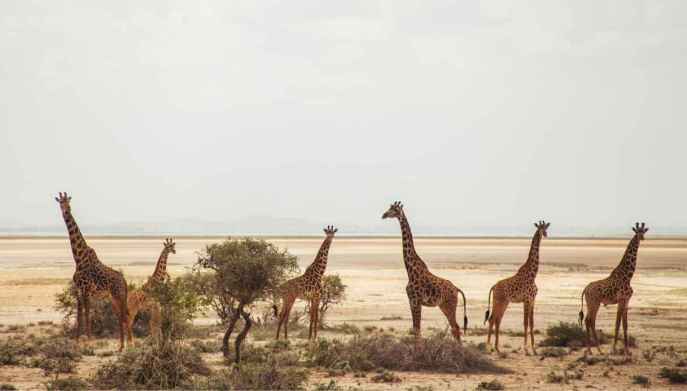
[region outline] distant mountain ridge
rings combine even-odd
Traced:
[[[79,225],[85,235],[230,235],[319,236],[324,225],[333,224],[339,227],[339,235],[372,235],[399,235],[398,223],[380,220],[366,226],[347,222],[325,221],[316,221],[298,218],[257,216],[252,216],[224,222],[195,219],[179,219],[156,222],[123,222],[91,225],[87,224]],[[529,236],[533,232],[528,225],[508,226],[472,226],[468,225],[452,226],[430,225],[419,223],[413,225],[413,233],[418,236]],[[630,234],[630,227],[578,227],[552,226],[551,236],[591,237],[626,236]],[[25,225],[0,223],[0,235],[65,235],[65,228],[63,224],[45,225]],[[673,227],[652,227],[651,233],[660,236],[670,236],[687,235],[687,228]]]

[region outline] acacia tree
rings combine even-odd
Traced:
[[[274,291],[290,274],[298,269],[296,257],[263,240],[257,240],[249,238],[239,239],[228,238],[225,242],[210,245],[200,254],[195,266],[196,271],[210,271],[210,278],[204,282],[204,289],[210,304],[227,327],[222,343],[223,355],[229,357],[229,340],[240,317],[244,319],[244,328],[237,336],[235,342],[235,363],[240,364],[240,347],[252,325],[251,314],[245,310],[257,302],[271,297]]]

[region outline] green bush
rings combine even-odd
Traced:
[[[493,381],[487,382],[482,382],[478,384],[477,389],[479,391],[485,390],[494,391],[504,390],[505,386],[500,382],[496,379],[491,380]]]
[[[376,383],[399,383],[402,381],[401,378],[396,375],[392,372],[390,372],[386,370],[383,370],[371,378],[372,381]]]
[[[576,324],[571,322],[560,322],[556,325],[549,326],[546,331],[547,337],[538,344],[541,346],[568,347],[581,347],[586,345],[586,331]],[[605,343],[605,338],[603,333],[599,332],[600,343]]]
[[[632,377],[632,383],[635,384],[641,385],[647,387],[650,385],[650,380],[648,377],[641,375],[636,375]]]
[[[22,356],[24,356],[26,352],[26,347],[25,349],[24,342],[19,338],[8,338],[0,341],[0,366],[5,365],[19,365],[22,361]]]
[[[343,365],[348,365],[353,370],[369,371],[375,368],[404,371],[424,371],[454,373],[477,373],[482,372],[505,373],[509,371],[496,365],[486,356],[473,347],[461,345],[445,332],[438,332],[423,340],[416,351],[414,337],[407,337],[399,338],[386,334],[374,334],[354,337],[348,341],[320,339],[308,347],[305,353],[306,359],[311,365],[327,368],[339,368]]]
[[[687,383],[687,370],[676,368],[671,368],[663,367],[659,373],[659,377],[663,378],[668,379],[670,383],[675,384],[682,384]]]
[[[129,349],[122,354],[113,362],[105,364],[98,369],[92,381],[96,387],[104,389],[139,389],[143,388],[150,389],[167,389],[179,387],[186,382],[191,381],[194,375],[209,375],[210,371],[197,350],[180,343],[170,342],[166,343],[153,339],[144,344],[139,348]]]
[[[76,377],[71,376],[63,379],[55,379],[50,381],[45,384],[48,391],[77,391],[86,390],[90,389],[90,385],[85,381]]]
[[[117,336],[119,332],[119,318],[113,309],[110,295],[98,295],[90,297],[90,307],[91,329],[93,336],[98,337],[108,337]],[[72,281],[62,291],[55,295],[55,310],[63,314],[63,324],[68,335],[76,335],[76,321],[77,309],[76,290]],[[141,311],[136,316],[133,326],[133,332],[136,337],[144,337],[149,335],[149,322],[150,316],[149,311]],[[130,293],[137,287],[133,284],[129,284],[128,289]],[[85,333],[86,328],[84,327],[81,332]]]

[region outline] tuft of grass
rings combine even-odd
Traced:
[[[399,383],[403,380],[392,372],[385,370],[383,370],[371,378],[372,381],[376,383]]]
[[[559,358],[568,355],[568,350],[562,347],[546,347],[541,351],[541,355],[542,359],[546,357],[550,357]]]
[[[386,317],[382,317],[381,316],[380,321],[391,321],[402,320],[404,319],[400,316],[390,316]]]
[[[682,369],[678,368],[673,368],[663,367],[659,373],[659,377],[667,379],[670,383],[675,384],[683,384],[687,383],[687,370]]]
[[[349,335],[360,334],[361,332],[360,328],[354,325],[348,323],[344,323],[339,325],[329,327],[327,330],[329,331],[341,333]]]
[[[0,383],[0,391],[15,391],[19,389],[15,386],[11,384],[6,383],[2,383],[1,385]]]
[[[647,388],[650,386],[650,380],[648,377],[641,375],[634,375],[636,376],[632,376],[632,383],[635,384],[641,385]]]
[[[344,388],[338,385],[336,381],[332,379],[328,384],[322,383],[317,384],[312,390],[313,391],[344,391]]]
[[[496,379],[494,379],[489,382],[480,382],[477,387],[477,391],[487,390],[491,391],[494,390],[498,391],[499,390],[504,390],[505,386],[500,382]]]
[[[221,352],[222,347],[220,342],[216,340],[211,340],[207,341],[201,340],[195,340],[195,339],[190,342],[190,346],[196,350],[201,353],[214,353]]]
[[[72,376],[62,379],[54,379],[50,381],[45,384],[47,391],[77,391],[86,390],[90,389],[90,384],[82,379]]]

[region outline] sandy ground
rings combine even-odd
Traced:
[[[687,239],[647,239],[641,245],[629,316],[630,333],[637,338],[639,346],[633,363],[602,375],[608,367],[590,367],[584,380],[561,386],[568,389],[581,388],[623,389],[631,386],[629,376],[635,372],[655,376],[659,368],[656,363],[642,362],[640,349],[655,346],[673,346],[679,350],[687,350],[687,276]],[[338,273],[348,287],[347,302],[332,309],[328,319],[332,324],[347,322],[363,327],[369,325],[406,330],[411,326],[405,289],[407,278],[402,260],[400,238],[348,238],[338,237],[332,245],[327,273]],[[53,308],[55,293],[60,292],[72,276],[74,266],[67,238],[0,238],[0,324],[25,324],[42,320],[61,320]],[[535,328],[544,331],[548,325],[561,321],[576,322],[580,304],[580,293],[587,282],[604,278],[619,261],[629,239],[552,239],[544,240],[541,249],[541,263],[537,281],[539,289],[535,312]],[[470,326],[482,327],[488,289],[497,281],[511,275],[526,258],[530,239],[466,238],[420,238],[415,240],[417,250],[435,274],[451,280],[466,293]],[[96,249],[102,261],[124,272],[128,280],[141,281],[151,273],[161,249],[161,238],[91,238],[88,243]],[[512,353],[506,358],[493,358],[517,372],[512,375],[502,375],[498,378],[511,388],[531,388],[548,389],[553,385],[545,383],[546,374],[553,369],[564,369],[571,359],[529,357],[520,352]],[[432,374],[400,373],[403,388],[419,385],[431,385],[436,389],[474,389],[477,383],[495,377],[482,375],[463,376]],[[177,254],[170,256],[169,273],[178,275],[189,269],[205,245],[223,238],[183,238],[177,238]],[[268,238],[272,242],[298,256],[303,270],[317,251],[322,238]],[[514,305],[507,311],[502,328],[522,331],[522,305]],[[432,327],[444,328],[447,323],[437,308],[424,308],[423,313],[423,330]],[[616,307],[601,309],[597,325],[611,334]],[[390,389],[389,385],[378,385],[350,377],[336,378],[340,384],[369,388]],[[505,337],[509,352],[522,346],[521,338]],[[487,337],[474,335],[468,330],[467,341],[483,342]],[[17,379],[3,368],[0,382]],[[321,374],[314,378],[313,383],[330,381]],[[664,381],[656,379],[653,386],[666,386]]]

